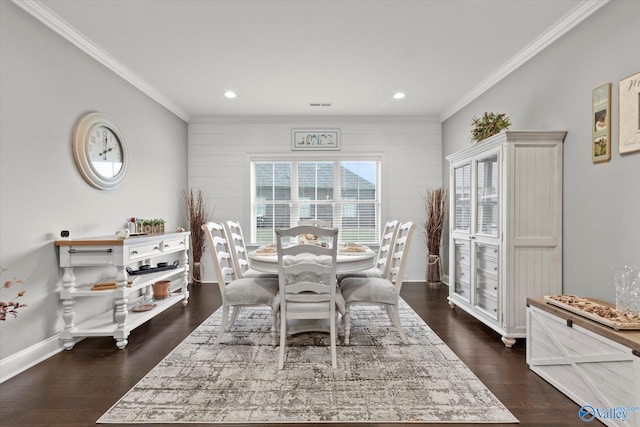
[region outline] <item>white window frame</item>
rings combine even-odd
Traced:
[[[376,214],[374,228],[376,233],[372,242],[359,242],[372,245],[378,245],[383,212],[382,206],[383,186],[382,178],[383,156],[379,154],[366,154],[346,156],[324,155],[324,153],[316,153],[312,156],[264,155],[250,155],[248,159],[250,171],[250,209],[249,213],[250,233],[251,244],[255,246],[257,231],[256,217],[257,209],[256,202],[255,171],[254,164],[260,162],[292,162],[292,172],[291,186],[292,190],[291,201],[295,203],[298,197],[297,164],[304,162],[333,162],[338,164],[351,161],[374,162],[378,163],[376,179],[376,198],[372,201],[376,207]],[[342,217],[341,188],[339,184],[341,179],[339,167],[334,167],[334,185],[333,201],[334,205],[333,218],[336,225],[341,229]],[[295,206],[291,212],[291,221],[299,217],[299,212],[295,212]],[[345,201],[348,201],[354,202],[353,198]]]

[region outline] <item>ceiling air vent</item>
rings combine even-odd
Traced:
[[[324,102],[313,102],[309,103],[309,106],[314,107],[331,107],[332,105],[332,103]]]

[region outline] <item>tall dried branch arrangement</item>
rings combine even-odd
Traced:
[[[202,225],[209,221],[210,212],[203,199],[202,191],[198,190],[195,194],[193,190],[185,191],[183,193],[185,205],[187,220],[191,236],[191,255],[194,264],[200,262],[205,250],[205,236],[204,232],[201,228]],[[194,283],[200,283],[202,278],[200,272],[200,267],[192,265],[192,275]]]
[[[426,215],[425,230],[427,243],[430,255],[439,255],[443,227],[446,213],[447,203],[447,196],[446,191],[442,188],[428,189],[426,201]]]

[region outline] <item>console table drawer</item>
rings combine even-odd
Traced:
[[[162,243],[162,251],[166,253],[169,253],[183,250],[185,249],[187,244],[186,243],[185,239],[175,239],[173,240],[164,240]]]
[[[161,242],[155,242],[150,244],[144,245],[131,246],[129,249],[129,260],[134,260],[142,258],[147,258],[154,255],[159,255],[161,252]]]

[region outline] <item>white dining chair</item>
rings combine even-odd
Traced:
[[[390,220],[392,221],[387,221],[383,229],[382,235],[375,261],[374,266],[364,270],[342,274],[338,276],[338,283],[340,284],[345,278],[352,277],[375,277],[382,278],[387,276],[391,254],[391,250],[395,241],[399,224],[399,220]]]
[[[277,342],[276,337],[277,314],[279,305],[276,298],[278,291],[278,280],[273,278],[240,278],[235,270],[229,243],[226,238],[223,225],[215,222],[209,222],[201,226],[205,233],[206,244],[210,252],[222,300],[223,311],[221,325],[215,344],[219,344],[227,327],[230,308],[233,308],[232,317],[229,323],[229,328],[233,325],[243,308],[254,306],[267,306],[271,308],[272,315],[271,334],[271,343],[275,346]]]
[[[239,223],[235,221],[229,220],[223,223],[226,235],[232,250],[232,256],[238,278],[270,278],[277,279],[277,274],[258,271],[252,268],[248,254],[242,229]]]
[[[412,222],[404,222],[399,225],[397,235],[391,251],[392,252],[386,277],[382,278],[370,277],[357,277],[345,278],[340,284],[341,293],[345,300],[346,310],[344,317],[344,342],[348,345],[350,339],[351,307],[356,305],[373,306],[380,306],[384,308],[389,318],[398,331],[403,344],[407,344],[408,340],[401,324],[398,309],[399,297],[403,281],[403,277],[408,253],[413,233],[416,227]]]
[[[286,351],[288,321],[296,319],[329,319],[330,329],[330,341],[332,364],[333,369],[337,367],[336,343],[337,339],[336,312],[337,296],[340,292],[337,288],[336,271],[338,228],[331,229],[312,226],[298,226],[287,229],[275,229],[278,260],[279,282],[280,322],[280,337],[279,368],[283,370]],[[299,244],[298,236],[312,234],[318,236],[319,244]],[[343,300],[339,298],[343,308]]]

